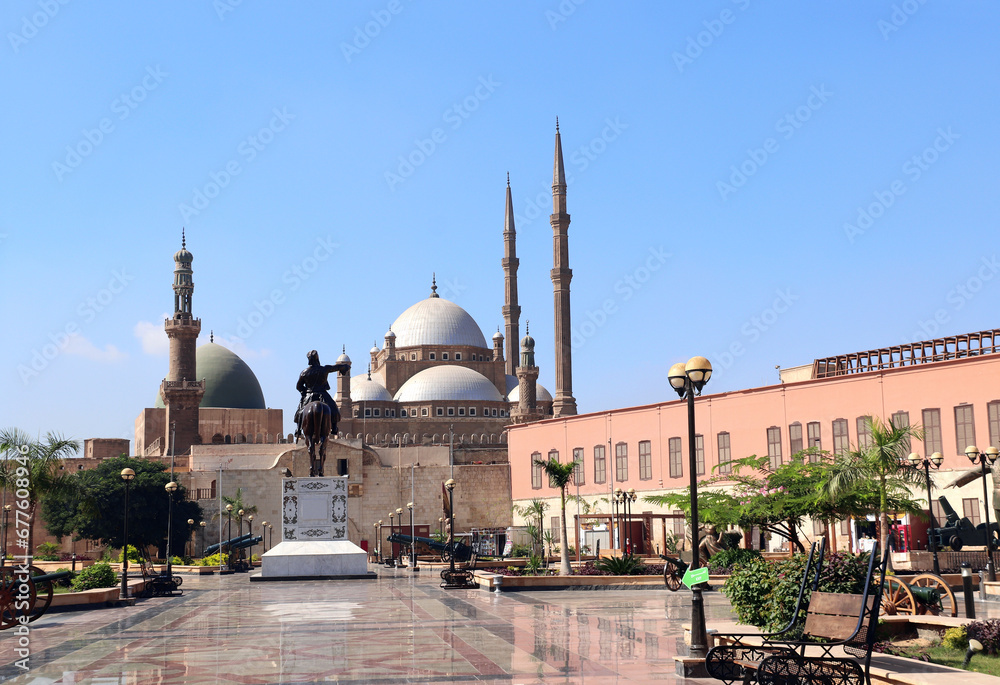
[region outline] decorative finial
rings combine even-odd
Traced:
[[[559,130],[559,123],[558,116],[556,116],[556,131],[558,134]]]
[[[507,173],[507,186],[508,188],[510,187],[510,183],[509,170]]]
[[[433,298],[438,298],[436,282],[436,273],[432,273],[432,291],[430,297]]]
[[[371,381],[371,366],[369,363],[368,367],[367,376],[367,380]]]
[[[182,249],[186,249],[186,242],[185,229],[186,228],[182,227]]]
[[[530,320],[526,320],[525,333],[527,336],[529,333]]]
[[[214,330],[210,330],[210,342],[213,343],[214,343]]]
[[[343,344],[342,347],[342,354],[346,354],[346,344]]]

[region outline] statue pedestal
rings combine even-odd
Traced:
[[[313,478],[286,478],[282,480],[282,542],[262,555],[262,572],[252,580],[286,580],[374,578],[376,574],[367,572],[367,553],[347,539],[347,477],[317,477]]]

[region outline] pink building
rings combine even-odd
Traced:
[[[964,453],[967,445],[1000,445],[1000,329],[829,358],[782,372],[782,384],[710,395],[711,381],[695,404],[699,474],[724,473],[728,461],[753,454],[768,455],[775,464],[811,445],[837,454],[867,440],[863,419],[868,415],[925,428],[925,440],[913,442],[912,450],[924,456],[939,451],[945,456],[940,472],[934,473],[935,515],[944,520],[936,497],[944,494],[957,512],[978,524],[985,518],[981,477],[960,486],[951,486],[972,467]],[[686,402],[673,401],[548,420],[509,428],[509,455],[514,505],[536,498],[548,500],[552,524],[559,514],[558,490],[552,487],[532,459],[580,460],[579,481],[568,489],[607,515],[611,508],[605,499],[616,489],[635,489],[640,495],[632,510],[634,519],[645,513],[668,513],[640,500],[643,495],[682,490],[689,484]],[[839,547],[846,547],[851,526],[844,521],[834,532]],[[660,524],[649,525],[645,534],[656,544],[660,543]],[[567,507],[569,534],[573,545],[572,517],[578,506],[571,502]],[[822,532],[818,522],[804,531],[808,537]],[[664,376],[664,396],[674,394]],[[925,549],[925,534],[912,547]],[[926,501],[926,491],[914,494]],[[997,520],[991,506],[989,520]]]

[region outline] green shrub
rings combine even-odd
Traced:
[[[721,534],[719,543],[723,550],[737,550],[743,539],[743,534],[736,531],[729,531]]]
[[[643,565],[640,559],[633,555],[627,554],[620,557],[603,557],[595,561],[594,565],[598,570],[607,572],[613,575],[635,575],[639,574],[640,567]]]
[[[108,563],[100,562],[92,565],[80,571],[72,581],[72,589],[77,592],[91,589],[115,587],[118,583],[117,576]]]
[[[524,568],[525,574],[537,575],[542,566],[542,559],[537,555],[531,554]]]
[[[514,544],[512,547],[512,551],[510,557],[524,557],[526,558],[530,556],[532,552],[532,549],[530,545],[518,544]]]
[[[36,548],[36,553],[35,558],[42,561],[58,561],[60,547],[57,543],[51,542],[45,542],[40,544]]]
[[[945,631],[942,641],[944,646],[954,650],[965,651],[968,647],[968,638],[966,626],[956,626]]]
[[[130,563],[140,563],[140,556],[137,548],[132,545],[128,545],[128,558]],[[117,558],[118,563],[123,563],[123,552],[120,552]]]
[[[774,565],[760,557],[748,559],[745,563],[733,568],[732,572],[721,590],[728,597],[739,622],[745,624],[761,627],[768,623],[769,600],[776,582]]]
[[[228,564],[228,554],[224,553],[218,553],[195,561],[193,565],[202,566],[216,566]]]
[[[56,573],[66,572],[70,572],[71,574],[69,577],[61,580],[54,581],[54,585],[58,587],[70,587],[73,579],[76,574],[72,573],[71,569],[65,567],[57,569]]]
[[[761,558],[761,553],[757,550],[735,548],[737,549],[724,549],[711,557],[708,563],[708,567],[712,574],[730,573],[735,566],[746,562],[752,559],[757,559]]]

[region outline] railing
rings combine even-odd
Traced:
[[[813,367],[813,378],[823,378],[882,370],[989,354],[1000,352],[1000,328],[984,331],[847,354],[834,356],[815,360]]]
[[[161,438],[158,438],[150,444],[145,447],[143,456],[148,456],[159,455],[161,451]]]
[[[194,497],[195,500],[210,500],[216,498],[216,492],[215,488],[198,488],[193,491],[195,496]]]
[[[166,380],[162,381],[163,387],[174,388],[187,388],[196,389],[205,387],[205,381],[192,381],[184,379],[186,380],[174,381]]]

